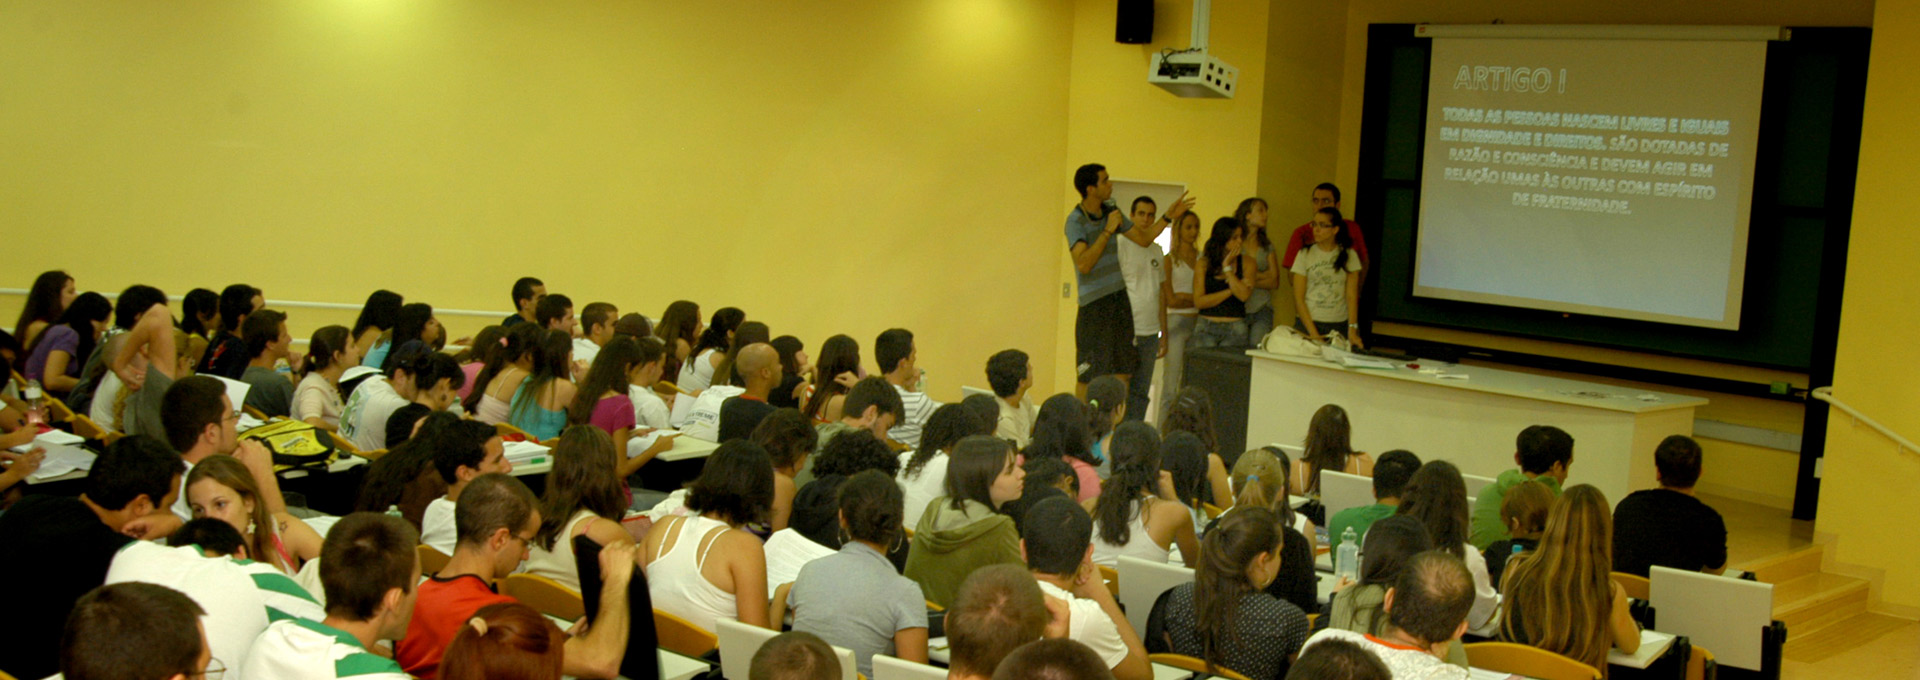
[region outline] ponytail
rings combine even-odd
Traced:
[[[303,378],[309,374],[329,368],[333,363],[333,354],[347,348],[350,338],[347,327],[336,325],[330,325],[317,330],[311,337],[308,348],[308,354],[301,374]]]
[[[1140,421],[1127,421],[1116,428],[1112,440],[1113,474],[1102,484],[1093,513],[1101,539],[1112,545],[1126,545],[1130,539],[1130,524],[1140,511],[1139,499],[1144,494],[1153,495],[1159,478],[1162,457],[1159,437],[1152,427]]]
[[[1292,525],[1291,509],[1286,501],[1290,485],[1287,475],[1287,465],[1284,454],[1277,454],[1270,446],[1246,451],[1238,458],[1231,472],[1231,481],[1238,494],[1233,503],[1236,508],[1263,508],[1272,511],[1284,524]]]
[[[1265,584],[1252,583],[1247,576],[1247,567],[1260,555],[1276,552],[1282,541],[1277,517],[1265,507],[1246,507],[1224,516],[1216,527],[1205,536],[1202,542],[1193,593],[1196,624],[1208,673],[1218,673],[1214,665],[1224,662],[1232,648],[1240,645],[1238,611],[1243,596],[1260,590]]]

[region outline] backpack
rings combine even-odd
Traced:
[[[298,469],[307,470],[324,470],[339,458],[341,453],[335,445],[332,437],[321,431],[315,426],[304,421],[282,420],[249,430],[240,437],[260,441],[271,452],[275,473]]]

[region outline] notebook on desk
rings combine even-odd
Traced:
[[[1671,646],[1675,639],[1674,635],[1651,630],[1642,630],[1640,646],[1634,654],[1625,654],[1616,649],[1609,652],[1607,664],[1639,669],[1643,669],[1661,657]]]

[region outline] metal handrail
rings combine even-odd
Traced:
[[[1909,440],[1864,414],[1850,405],[1833,396],[1831,386],[1812,389],[1809,393],[1811,397],[1827,403],[1853,418],[1857,424],[1863,424],[1877,431],[1897,444],[1901,451],[1920,453],[1920,446]]]

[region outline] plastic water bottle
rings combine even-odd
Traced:
[[[396,505],[390,505],[385,514],[395,517],[401,517],[404,515]]]
[[[26,383],[22,392],[22,396],[28,405],[28,411],[26,415],[28,424],[37,427],[45,423],[44,394],[40,381],[29,379]]]
[[[1342,533],[1340,546],[1337,550],[1336,573],[1339,579],[1357,581],[1359,566],[1359,539],[1353,527],[1349,526]]]

